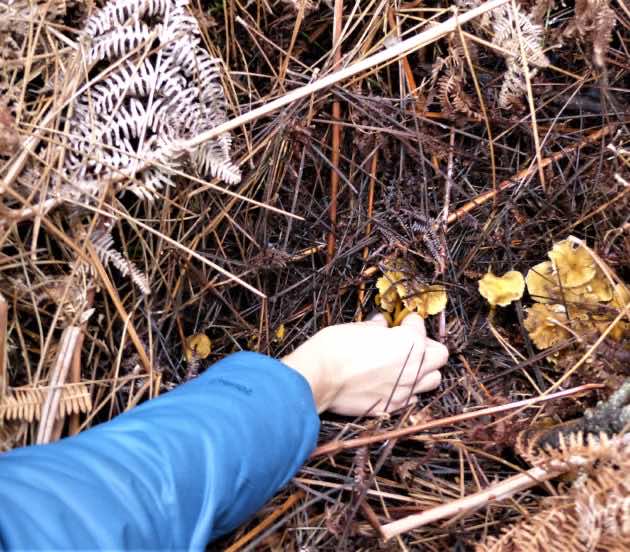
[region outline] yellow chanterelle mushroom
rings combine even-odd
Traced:
[[[559,278],[560,282],[564,288],[572,288],[585,285],[595,277],[596,273],[596,263],[586,247],[569,239],[555,243],[548,255]]]
[[[510,271],[501,276],[496,276],[490,272],[484,275],[479,282],[479,292],[488,302],[492,307],[499,306],[506,306],[522,297],[525,287],[525,281],[522,274],[517,271]]]
[[[437,285],[423,285],[419,291],[412,296],[403,298],[403,303],[408,310],[417,312],[422,318],[426,318],[430,315],[434,315],[440,313],[445,309],[448,300],[446,292],[443,286]],[[399,288],[399,293],[405,293],[407,290]]]
[[[529,294],[536,302],[543,303],[551,303],[557,295],[558,283],[557,276],[555,275],[551,261],[546,261],[536,265],[529,270],[526,276],[526,283]]]

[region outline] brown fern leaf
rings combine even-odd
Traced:
[[[616,16],[614,11],[610,6],[610,0],[576,0],[575,5],[575,17],[563,34],[568,37],[577,36],[591,43],[593,52],[593,64],[600,69],[605,67],[605,55],[612,38],[612,33],[616,20]]]
[[[521,454],[528,462],[535,466],[551,470],[563,469],[568,470],[581,468],[591,465],[605,457],[612,449],[611,441],[615,438],[609,437],[605,432],[598,435],[581,431],[558,431],[555,435],[555,445],[545,441],[549,436],[543,432],[537,434],[524,445],[520,441],[518,447]]]
[[[442,111],[451,116],[458,114],[463,114],[475,120],[480,120],[480,115],[474,108],[474,102],[470,96],[464,92],[464,78],[459,74],[450,71],[440,77],[437,83],[438,94],[438,98]]]
[[[0,398],[0,420],[20,420],[28,422],[32,422],[41,418],[42,409],[49,391],[49,386],[37,387],[24,386],[24,387],[9,388],[7,394]],[[57,415],[59,417],[67,416],[71,414],[91,412],[92,402],[88,387],[83,383],[68,383],[61,388],[61,393]]]
[[[144,273],[136,267],[134,263],[115,250],[109,227],[95,230],[91,238],[92,243],[98,256],[104,265],[114,265],[123,276],[129,276],[133,282],[144,295],[150,295],[151,292],[148,279]]]
[[[603,434],[597,439],[577,431],[561,441],[560,447],[552,451],[550,447],[533,459],[536,464],[552,467],[560,462],[580,469],[568,494],[543,500],[543,509],[531,517],[507,529],[503,535],[497,538],[491,538],[477,546],[477,552],[544,552],[548,551],[579,552],[595,551],[618,552],[630,550],[630,441],[622,437],[608,438]]]
[[[24,437],[28,426],[25,422],[18,421],[12,422],[4,422],[0,423],[0,453],[8,451],[18,446],[21,441]]]

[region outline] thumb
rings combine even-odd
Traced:
[[[418,314],[414,312],[415,313],[411,313],[404,318],[401,324],[401,327],[409,328],[415,331],[422,338],[426,338],[426,331],[424,321],[422,317]]]
[[[385,317],[382,313],[377,313],[372,315],[364,322],[367,323],[377,325],[377,326],[388,327],[388,323],[386,318]]]

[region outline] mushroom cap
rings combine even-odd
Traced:
[[[594,277],[587,283],[581,286],[565,290],[565,297],[567,302],[576,303],[584,303],[593,304],[610,302],[613,298],[613,290],[608,280],[603,272],[598,268]]]
[[[522,297],[525,287],[525,281],[522,274],[517,271],[510,271],[501,276],[496,276],[489,272],[482,277],[478,282],[480,294],[493,306],[506,306]]]
[[[189,362],[193,360],[193,358],[200,359],[205,359],[210,355],[212,347],[210,338],[205,333],[198,333],[186,338],[184,353],[187,360]]]
[[[415,291],[413,295],[407,295],[407,289],[399,285],[399,293],[404,293],[403,297],[403,302],[406,308],[411,311],[416,311],[422,318],[426,318],[430,315],[438,314],[444,310],[448,302],[448,298],[444,287],[439,285],[421,285],[419,290]]]
[[[621,283],[617,283],[612,291],[613,295],[611,304],[612,306],[621,310],[630,302],[630,291],[626,286]]]
[[[414,267],[406,261],[400,258],[394,258],[392,259],[386,259],[383,264],[383,276],[377,279],[376,286],[379,292],[377,304],[384,310],[388,312],[393,312],[397,304],[399,304],[401,297],[398,291],[398,286],[413,278],[415,271]]]
[[[529,270],[526,276],[526,283],[529,294],[536,302],[543,303],[549,303],[553,302],[553,298],[557,296],[558,282],[557,277],[554,273],[553,265],[551,261],[545,261],[536,265]]]
[[[570,337],[569,331],[553,321],[556,320],[565,325],[569,322],[563,305],[554,305],[534,303],[530,308],[526,309],[527,315],[524,321],[524,325],[530,337],[537,348],[542,350],[550,347],[561,341]]]
[[[377,279],[376,286],[379,292],[376,298],[376,302],[379,307],[388,312],[393,312],[396,305],[400,299],[397,292],[396,282],[391,280],[392,273],[389,272]]]
[[[552,250],[547,253],[559,278],[561,283],[564,288],[572,288],[585,285],[595,277],[596,273],[596,263],[586,247],[569,239],[554,243]]]
[[[444,287],[439,285],[429,285],[420,281],[417,275],[417,271],[411,263],[401,258],[385,260],[383,276],[377,280],[376,285],[379,292],[377,298],[381,308],[390,313],[394,311],[401,301],[405,308],[411,311],[415,311],[423,318],[443,311],[446,306],[448,299]]]

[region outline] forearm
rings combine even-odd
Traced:
[[[19,548],[204,548],[208,541],[236,527],[259,509],[299,468],[316,442],[319,423],[309,386],[301,376],[275,360],[251,353],[239,353],[219,362],[198,378],[107,423],[73,438],[51,445],[17,450],[0,457],[0,499],[13,507],[0,509],[0,534],[4,546]]]

